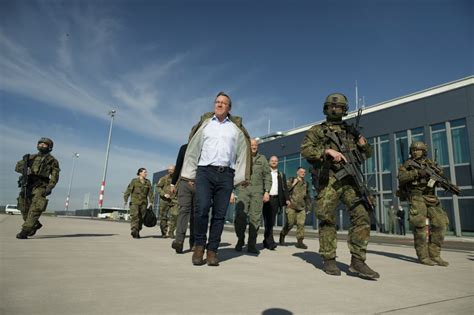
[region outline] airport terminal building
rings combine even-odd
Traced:
[[[388,208],[393,205],[397,208],[399,204],[408,212],[408,205],[397,198],[396,193],[398,185],[397,176],[398,168],[408,156],[410,143],[420,140],[429,145],[429,158],[435,158],[450,180],[461,188],[462,196],[456,196],[437,188],[437,193],[450,219],[448,234],[459,236],[474,236],[474,87],[474,76],[471,76],[384,102],[365,107],[359,123],[363,128],[362,132],[373,147],[373,156],[365,162],[363,169],[367,182],[377,198],[376,215],[379,225],[374,223],[372,228],[385,233],[388,219]],[[279,156],[279,169],[289,177],[295,176],[297,168],[301,166],[308,170],[311,166],[300,155],[300,145],[307,130],[321,121],[289,130],[270,134],[260,137],[259,151],[268,158],[273,155]],[[347,211],[340,210],[339,215],[339,229],[348,229],[350,223]],[[306,224],[316,228],[318,223],[314,214],[307,216]],[[351,112],[345,118],[348,123],[354,123],[357,112]],[[162,171],[154,174],[154,184],[166,172]],[[232,222],[233,208],[228,212],[228,220]],[[277,222],[282,223],[283,218],[280,214]],[[409,231],[409,225],[406,221],[406,227]]]

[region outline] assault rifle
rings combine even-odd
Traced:
[[[356,204],[361,203],[365,206],[367,210],[371,211],[375,211],[375,206],[372,201],[373,196],[366,183],[362,172],[360,166],[363,162],[363,157],[358,150],[350,150],[340,139],[337,133],[331,131],[327,131],[326,135],[337,147],[338,151],[346,158],[347,162],[342,161],[342,166],[343,168],[336,172],[335,175],[338,180],[342,180],[344,178],[349,177],[353,179],[356,187],[360,195],[360,197]]]
[[[25,154],[22,159],[24,164],[23,165],[22,174],[19,179],[18,182],[18,187],[20,187],[23,191],[25,203],[26,203],[27,197],[28,174],[28,172],[29,164],[28,166],[30,155],[31,154]]]
[[[461,195],[461,191],[459,187],[453,184],[444,176],[439,174],[441,170],[435,167],[432,167],[427,165],[425,166],[412,159],[407,160],[407,164],[417,169],[420,169],[425,171],[429,177],[428,186],[433,188],[436,183],[445,190],[450,192],[456,195]]]

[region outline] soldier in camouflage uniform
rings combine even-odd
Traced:
[[[296,235],[297,241],[296,247],[304,249],[309,248],[303,243],[304,235],[304,226],[307,212],[311,205],[311,201],[309,191],[310,184],[304,180],[306,172],[305,168],[299,167],[297,171],[297,178],[289,178],[288,184],[290,204],[287,206],[285,211],[286,215],[286,222],[280,234],[279,241],[280,245],[284,245],[285,237],[295,224],[297,225]]]
[[[371,148],[364,137],[353,127],[342,121],[342,117],[348,114],[348,99],[342,94],[336,93],[328,96],[324,104],[324,113],[327,117],[326,122],[314,126],[308,130],[301,146],[301,153],[315,169],[320,169],[317,194],[317,216],[320,221],[319,227],[320,253],[324,261],[323,270],[327,274],[340,276],[341,272],[336,263],[336,249],[337,245],[336,224],[336,215],[335,210],[340,200],[345,204],[350,214],[351,224],[348,237],[348,246],[352,255],[349,270],[358,274],[363,277],[374,278],[379,278],[379,274],[365,264],[367,247],[370,234],[370,218],[369,213],[361,201],[360,194],[355,187],[354,179],[348,175],[338,181],[336,174],[343,169],[343,163],[347,162],[346,158],[330,138],[328,133],[335,134],[347,149],[357,153],[366,158],[371,156]]]
[[[132,179],[126,190],[124,194],[124,198],[125,206],[130,196],[131,196],[130,208],[131,222],[131,234],[133,238],[140,238],[139,232],[142,228],[142,226],[146,211],[148,206],[152,204],[154,200],[152,186],[150,181],[146,179],[147,175],[147,170],[144,168],[140,168],[137,172],[137,178]]]
[[[160,196],[160,203],[159,207],[160,211],[160,227],[163,238],[169,237],[174,238],[174,233],[177,224],[178,210],[177,196],[174,190],[171,185],[172,177],[174,172],[175,166],[171,165],[167,168],[168,174],[160,178],[160,179],[157,185],[157,190]],[[169,226],[169,232],[167,231]]]
[[[400,167],[398,177],[400,186],[399,191],[400,199],[409,201],[410,205],[409,216],[409,222],[413,226],[415,251],[421,264],[432,266],[436,264],[443,266],[448,266],[448,262],[444,261],[440,256],[441,247],[443,243],[446,230],[449,221],[446,212],[441,208],[439,199],[436,195],[435,190],[436,185],[431,183],[429,176],[424,169],[417,169],[410,165],[410,159],[414,160],[423,166],[428,166],[435,170],[438,174],[442,175],[442,171],[434,161],[426,158],[427,154],[427,146],[422,142],[413,142],[410,148],[411,158],[402,165]],[[427,228],[431,231],[427,243]],[[426,226],[426,219],[429,219],[431,227]]]
[[[245,182],[236,188],[237,201],[235,210],[236,214],[234,223],[235,227],[235,231],[238,238],[238,241],[235,247],[235,251],[241,251],[245,243],[245,231],[248,221],[249,227],[249,234],[247,251],[258,255],[259,251],[256,247],[256,240],[262,216],[263,203],[268,202],[270,198],[269,193],[272,183],[271,171],[267,159],[262,154],[258,153],[258,140],[252,139],[250,143],[252,154],[252,169],[251,178],[249,183]]]
[[[58,182],[60,170],[58,161],[50,154],[53,148],[53,141],[48,138],[41,138],[37,143],[38,154],[25,155],[23,159],[17,162],[15,171],[19,173],[23,173],[25,167],[27,167],[27,186],[23,187],[18,198],[18,209],[22,212],[24,223],[20,232],[15,236],[19,239],[27,239],[28,236],[32,236],[43,226],[39,221],[40,216],[46,209],[48,202],[47,196],[51,194],[52,190]],[[27,165],[24,164],[27,160]]]

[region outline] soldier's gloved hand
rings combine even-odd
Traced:
[[[45,197],[51,194],[52,190],[50,187],[47,187],[42,194],[43,197]]]
[[[356,140],[361,136],[361,134],[353,125],[349,125],[348,131],[353,135]]]
[[[427,174],[426,170],[422,169],[419,169],[418,172],[419,177],[424,178],[428,176],[428,172]]]
[[[25,154],[22,158],[24,160],[28,158],[29,158],[29,154]]]

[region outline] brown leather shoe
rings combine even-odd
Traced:
[[[208,267],[209,266],[217,266],[219,265],[219,261],[217,257],[217,253],[213,251],[209,250],[207,250],[207,254],[206,259]]]
[[[196,246],[192,256],[192,261],[193,265],[198,265],[196,266],[202,265],[206,262],[205,261],[203,258],[204,254],[204,246]]]

